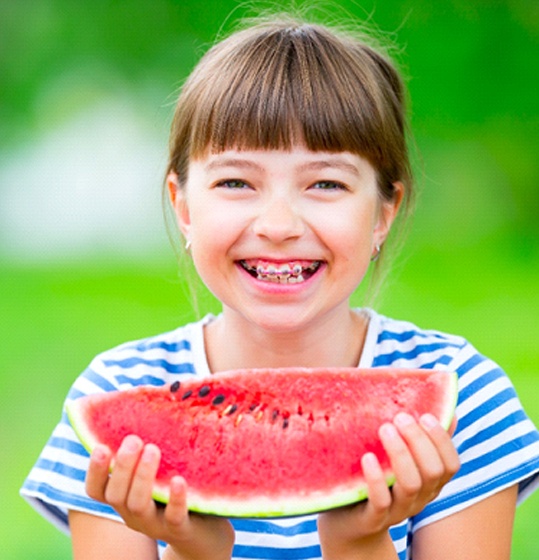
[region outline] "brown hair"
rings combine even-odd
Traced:
[[[404,206],[409,208],[412,197],[412,179],[406,139],[405,90],[400,76],[387,54],[368,45],[363,37],[313,24],[288,16],[278,16],[266,21],[261,21],[231,35],[211,48],[203,57],[183,86],[172,122],[168,170],[177,173],[181,186],[186,180],[189,161],[205,154],[208,150],[221,151],[228,149],[288,149],[300,142],[312,151],[348,151],[365,157],[377,171],[381,199],[391,200],[394,194],[393,183],[400,181],[405,185]]]

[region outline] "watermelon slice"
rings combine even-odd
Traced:
[[[382,423],[392,420],[399,411],[405,411],[417,418],[425,413],[432,413],[447,430],[453,418],[457,395],[457,377],[454,373],[390,368],[361,369],[353,368],[314,369],[300,368],[240,370],[219,373],[207,378],[190,377],[164,387],[144,387],[84,397],[67,404],[68,417],[81,440],[90,452],[97,443],[105,443],[114,453],[127,434],[137,434],[146,443],[152,442],[161,449],[162,459],[154,492],[156,501],[167,502],[169,479],[180,473],[188,482],[188,506],[191,511],[234,517],[270,517],[289,516],[321,511],[359,501],[367,497],[360,459],[366,451],[375,453],[385,471],[388,485],[394,481],[387,457],[378,438],[378,430]]]

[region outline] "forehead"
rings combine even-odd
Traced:
[[[268,150],[247,150],[231,149],[218,152],[208,151],[203,155],[192,160],[190,168],[211,175],[238,171],[250,173],[270,174],[274,175],[292,173],[296,174],[307,173],[336,173],[354,178],[370,179],[375,177],[376,173],[372,165],[364,158],[358,155],[347,151],[337,152],[313,151],[303,146],[295,146],[287,150],[280,149]]]

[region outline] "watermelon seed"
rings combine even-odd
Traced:
[[[223,412],[223,414],[227,415],[231,415],[236,411],[238,407],[237,404],[230,404]]]
[[[180,381],[176,381],[171,384],[170,389],[171,393],[174,393],[178,391],[180,387]]]
[[[237,417],[235,421],[235,426],[238,426],[241,421],[243,417],[244,416],[240,413]]]
[[[210,391],[210,387],[207,385],[205,385],[201,387],[198,393],[199,398],[200,397],[204,397],[208,395]]]
[[[278,409],[274,409],[271,417],[272,421],[275,421],[279,415],[279,411]]]
[[[188,398],[192,395],[192,390],[187,390],[182,396],[182,400],[184,400]]]
[[[289,425],[289,418],[284,418],[282,426],[283,429],[286,429]]]
[[[253,403],[252,403],[249,408],[249,411],[253,412],[254,411],[260,406],[259,403],[255,403],[257,402]]]
[[[264,413],[263,410],[259,410],[256,415],[256,418],[255,416],[256,421],[260,421],[262,418]]]
[[[212,401],[212,405],[216,406],[224,402],[225,398],[226,397],[222,394],[218,394]]]

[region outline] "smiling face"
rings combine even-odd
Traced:
[[[290,150],[230,150],[209,154],[190,162],[186,184],[179,190],[175,174],[169,174],[169,185],[180,229],[191,242],[191,251],[195,266],[204,283],[223,304],[223,316],[271,331],[285,332],[306,328],[326,319],[332,314],[349,313],[348,304],[350,296],[365,275],[375,246],[383,243],[398,208],[403,189],[397,183],[395,200],[381,202],[375,170],[365,159],[348,152],[315,152],[297,146]]]

